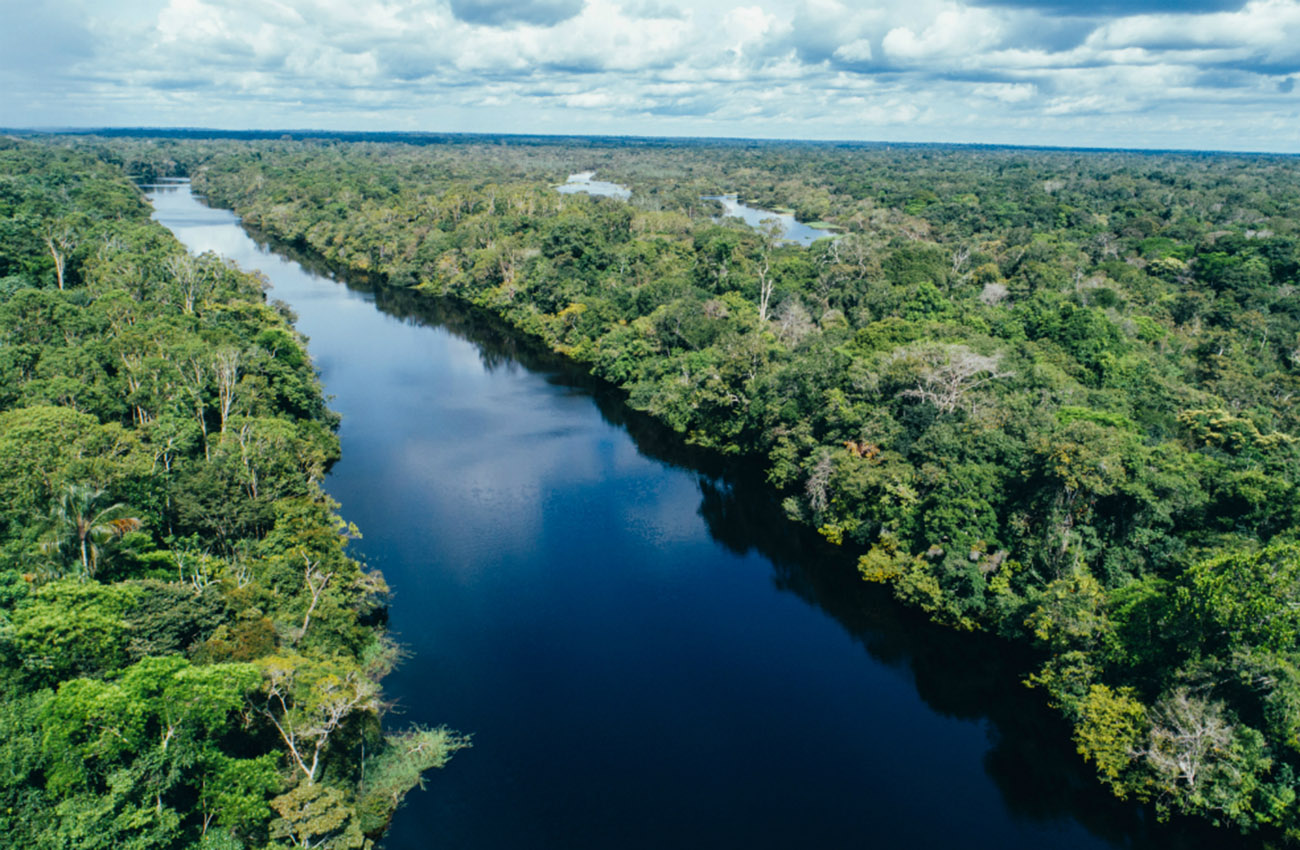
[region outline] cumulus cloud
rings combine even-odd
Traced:
[[[900,62],[917,62],[936,58],[951,59],[984,50],[998,43],[1003,30],[995,14],[981,9],[950,4],[935,15],[928,25],[918,31],[906,26],[891,29],[883,38],[882,47],[887,57]]]
[[[860,63],[869,62],[873,57],[873,52],[870,40],[865,38],[860,38],[836,47],[830,55],[837,59],[849,63]]]
[[[1255,0],[1237,11],[1198,15],[1176,14],[1138,15],[1117,19],[1099,27],[1089,40],[1090,44],[1105,48],[1139,48],[1149,50],[1249,47],[1300,50],[1295,38],[1300,34],[1300,6],[1290,0]]]
[[[743,54],[747,48],[764,43],[767,37],[777,25],[778,19],[776,15],[767,12],[758,5],[731,8],[722,18],[722,35],[730,44],[730,49],[737,54]]]
[[[817,63],[825,61],[844,49],[848,43],[862,40],[855,38],[859,25],[858,15],[837,0],[809,0],[797,8],[791,18],[788,45],[804,62]],[[850,52],[863,53],[864,47],[860,46]]]
[[[1300,107],[1300,0],[1095,2],[1008,0],[876,0],[869,7],[844,0],[386,0],[125,0],[105,5],[86,0],[51,0],[13,7],[0,31],[0,114],[15,125],[198,125],[762,136],[1295,149]]]

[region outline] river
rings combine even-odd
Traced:
[[[701,199],[717,201],[723,206],[723,217],[736,217],[755,230],[761,229],[766,221],[775,220],[780,226],[780,239],[785,242],[797,244],[806,247],[820,239],[833,237],[835,233],[829,230],[815,228],[807,224],[797,221],[792,213],[781,213],[757,208],[741,203],[736,195],[708,195]]]
[[[856,578],[850,561],[784,519],[759,487],[624,407],[617,394],[473,310],[399,291],[341,282],[253,239],[230,212],[206,208],[182,185],[151,190],[156,217],[194,251],[213,250],[268,276],[270,296],[292,306],[341,423],[342,456],[325,485],[364,534],[353,552],[384,573],[393,590],[390,625],[412,655],[384,684],[398,708],[388,723],[446,724],[474,734],[474,748],[462,752],[399,812],[386,845],[390,850],[652,848],[1228,848],[1232,835],[1150,824],[1144,811],[1109,798],[1074,754],[1063,726],[1021,682],[1030,663],[998,642],[936,628]]]
[[[570,175],[565,183],[555,187],[562,194],[584,193],[596,196],[610,197],[622,200],[628,200],[632,193],[627,187],[610,182],[594,180],[595,172],[589,171]]]

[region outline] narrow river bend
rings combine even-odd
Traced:
[[[292,306],[341,423],[342,456],[326,486],[365,535],[352,551],[384,573],[393,590],[390,625],[412,656],[384,685],[399,707],[388,723],[444,724],[474,734],[474,748],[461,753],[398,813],[386,846],[392,850],[559,850],[665,848],[1223,848],[1235,845],[1231,834],[1149,824],[1143,812],[1108,798],[1073,754],[1062,726],[1020,682],[1028,665],[997,643],[932,627],[855,578],[851,565],[781,518],[756,485],[744,485],[622,405],[617,396],[475,312],[404,292],[344,285],[256,242],[229,212],[206,208],[182,185],[151,190],[156,217],[195,252],[212,250],[268,276],[271,296]]]

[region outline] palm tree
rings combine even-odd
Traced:
[[[125,515],[128,509],[120,502],[101,508],[105,491],[84,485],[68,484],[60,493],[50,512],[51,527],[41,548],[47,552],[63,552],[71,545],[79,553],[83,578],[93,578],[101,555],[101,547],[106,543],[141,527],[142,521],[137,517]]]

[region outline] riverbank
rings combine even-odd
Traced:
[[[446,847],[477,848],[694,845],[703,841],[771,848],[801,842],[850,847],[868,833],[890,843],[950,844],[975,830],[991,848],[1222,847],[1222,836],[1200,834],[1191,824],[1157,828],[1137,808],[1109,800],[1074,754],[1064,727],[1020,681],[1033,662],[1000,641],[940,629],[894,603],[886,591],[858,581],[851,556],[786,518],[762,481],[736,473],[738,460],[696,447],[623,404],[626,395],[484,312],[365,276],[333,275],[324,265],[301,271],[278,257],[285,245],[240,242],[234,216],[211,209],[212,220],[190,213],[196,248],[223,247],[247,267],[260,267],[299,316],[342,421],[343,458],[324,485],[368,533],[352,546],[386,574],[396,593],[391,626],[413,655],[385,684],[409,721],[437,720],[475,729],[475,750],[395,820],[389,847],[416,850],[436,831]],[[753,743],[776,729],[799,729],[801,746],[757,753]],[[927,817],[936,792],[949,794],[952,819]]]
[[[1250,344],[1246,327],[1221,330],[1236,342],[1220,350],[1236,371],[1206,367],[1206,326],[1169,307],[1181,298],[1220,299],[1224,269],[1249,268],[1282,282],[1288,270],[1285,239],[1266,258],[1251,241],[1217,241],[1232,204],[1208,175],[1233,165],[1168,157],[1105,161],[1157,192],[1158,174],[1178,173],[1188,182],[1181,195],[1201,219],[1157,243],[1106,230],[1114,198],[1090,190],[1079,158],[1033,151],[1003,172],[1007,154],[965,154],[954,187],[987,182],[933,206],[923,192],[926,157],[906,153],[782,151],[792,174],[842,173],[848,160],[874,167],[875,197],[900,199],[890,211],[801,184],[801,209],[857,207],[860,232],[806,249],[771,244],[738,224],[701,217],[696,186],[639,178],[633,205],[554,193],[552,174],[536,182],[509,175],[534,154],[473,148],[334,150],[325,158],[303,145],[217,151],[205,180],[252,221],[351,267],[484,305],[625,389],[631,402],[699,445],[765,459],[768,483],[784,495],[783,509],[837,543],[870,547],[860,564],[865,577],[888,582],[899,598],[960,629],[985,629],[1038,646],[1050,659],[1035,678],[1074,726],[1076,743],[1119,793],[1149,797],[1163,809],[1217,816],[1207,800],[1230,799],[1234,821],[1244,827],[1290,818],[1289,678],[1269,674],[1266,691],[1235,688],[1242,657],[1261,670],[1287,670],[1286,646],[1230,623],[1250,588],[1221,578],[1234,570],[1289,575],[1300,559],[1287,534],[1296,518],[1287,498],[1258,500],[1258,484],[1284,493],[1297,486],[1295,407],[1282,400],[1265,411],[1221,413],[1251,380],[1281,390],[1291,378],[1284,350],[1254,343],[1263,360],[1237,361]],[[1217,791],[1195,790],[1167,769],[1178,762],[1178,719],[1186,708],[1225,731],[1214,770],[1196,774]],[[627,151],[625,170],[707,171],[714,185],[733,185],[748,152]],[[1042,219],[1054,240],[1022,241],[1023,232],[990,216],[999,209],[1038,221],[1060,198],[1040,188],[1064,180],[1081,215]],[[1270,341],[1298,331],[1280,305],[1267,319]],[[1248,315],[1235,297],[1221,303],[1230,322]],[[1283,288],[1262,285],[1245,299],[1278,299]],[[1091,244],[1112,244],[1119,261],[1086,253]],[[1285,613],[1287,602],[1269,585],[1263,603]],[[1096,285],[1069,287],[1071,264]],[[1178,252],[1155,262],[1142,257],[1160,246]],[[1043,177],[1026,185],[1022,168]]]
[[[6,705],[0,721],[0,843],[10,846],[257,848],[328,840],[357,848],[382,835],[402,796],[467,741],[438,727],[383,734],[380,681],[397,656],[385,630],[386,585],[344,550],[356,530],[338,517],[319,483],[339,454],[329,411],[300,336],[284,313],[266,305],[261,279],[210,255],[195,257],[149,218],[149,208],[121,171],[95,157],[45,144],[0,142],[0,176],[10,188],[0,212],[8,237],[0,251],[0,689]]]

